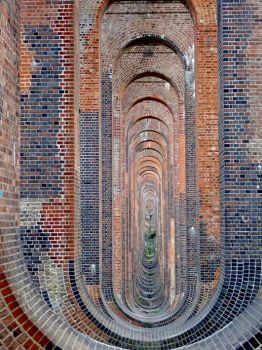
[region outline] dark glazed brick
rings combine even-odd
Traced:
[[[24,42],[33,55],[32,62],[32,72],[30,89],[28,94],[21,94],[21,198],[49,198],[53,196],[59,196],[61,193],[61,179],[64,161],[60,158],[60,149],[58,143],[60,127],[60,121],[59,116],[62,111],[60,106],[63,93],[60,83],[62,79],[61,75],[64,69],[62,65],[60,53],[61,40],[58,34],[54,33],[53,29],[47,26],[37,26],[35,27],[24,25]]]
[[[95,285],[99,284],[99,202],[99,113],[92,112],[88,113],[80,113],[80,120],[80,190],[81,198],[80,202],[81,206],[81,238],[82,260],[82,270],[87,284],[91,285]],[[91,272],[91,265],[95,264],[96,271],[94,275]]]

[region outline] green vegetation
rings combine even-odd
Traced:
[[[144,232],[145,238],[145,246],[144,250],[146,259],[150,261],[155,256],[156,250],[155,245],[156,233],[156,229],[152,228],[151,228]]]
[[[149,260],[153,258],[155,254],[155,247],[154,245],[150,243],[146,243],[145,248],[145,256],[147,260]]]
[[[154,272],[152,271],[144,271],[144,273],[146,276],[150,276],[149,277],[154,275]]]
[[[147,239],[152,240],[156,238],[156,229],[152,229],[153,228],[149,229],[149,230],[145,232],[145,235]]]

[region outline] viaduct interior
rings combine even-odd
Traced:
[[[30,350],[166,350],[170,349],[217,350],[247,350],[262,349],[262,287],[261,283],[262,243],[262,125],[261,121],[262,101],[262,4],[255,0],[0,0],[0,221],[1,245],[0,310],[1,314],[0,349]]]

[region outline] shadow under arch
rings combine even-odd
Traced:
[[[199,18],[201,18],[202,13],[200,10],[204,6],[199,6],[200,3],[201,5],[201,0],[180,0],[180,1],[185,7],[188,11],[192,19],[195,26],[196,27],[199,21]],[[100,21],[101,21],[102,18],[106,10],[115,0],[102,0],[98,6],[96,19]],[[196,7],[199,7],[197,12]],[[83,2],[87,0],[81,0]]]
[[[177,54],[181,61],[184,69],[186,70],[188,66],[185,56],[185,52],[172,40],[163,34],[159,35],[151,33],[150,34],[146,33],[148,34],[143,34],[137,35],[130,39],[130,41],[124,44],[119,51],[118,55],[116,56],[115,61],[118,61],[119,59],[123,54],[125,50],[134,46],[152,45],[157,46],[165,46],[169,48],[175,53]]]
[[[170,106],[169,105],[169,104],[164,101],[159,97],[155,96],[143,96],[143,97],[135,99],[134,103],[133,101],[132,103],[128,110],[126,114],[128,114],[131,110],[133,107],[142,102],[147,101],[154,101],[159,103],[165,106],[170,112],[173,117],[174,112]]]
[[[139,79],[147,77],[154,77],[159,78],[165,81],[171,85],[175,91],[179,98],[181,98],[181,92],[176,84],[168,77],[162,73],[155,71],[148,70],[146,71],[142,72],[144,73],[137,74],[126,82],[123,86],[119,92],[121,96],[122,96],[129,85]]]

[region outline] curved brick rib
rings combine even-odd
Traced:
[[[262,342],[261,261],[261,190],[262,182],[261,119],[261,31],[262,9],[259,0],[176,0],[172,1],[42,0],[5,0],[0,2],[0,242],[1,249],[0,298],[1,313],[0,349],[88,350],[133,349],[243,350],[260,349]]]

